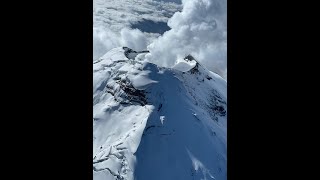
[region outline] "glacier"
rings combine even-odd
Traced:
[[[93,63],[93,180],[197,180],[204,179],[227,180],[227,82],[217,74],[208,70],[190,55],[171,68],[160,67],[146,60],[145,56],[149,51],[135,51],[126,47],[119,47],[111,50]]]

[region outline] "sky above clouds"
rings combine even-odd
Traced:
[[[114,47],[125,46],[129,47],[135,50],[141,50],[148,49],[151,53],[146,56],[149,61],[161,66],[171,67],[189,54],[193,56],[202,64],[210,70],[219,74],[225,79],[227,78],[227,0],[94,0],[93,23],[93,59],[95,60]],[[165,32],[155,31],[158,29],[169,30]],[[137,27],[140,29],[132,29],[132,27]]]

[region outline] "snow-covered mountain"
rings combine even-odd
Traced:
[[[227,106],[226,81],[216,74],[208,70],[200,64],[190,55],[172,68],[159,67],[145,59],[146,51],[137,52],[125,47],[120,47],[111,50],[98,60],[93,62],[93,110],[94,114],[93,121],[93,180],[194,180],[207,179],[226,180],[227,176],[226,162],[227,158]]]

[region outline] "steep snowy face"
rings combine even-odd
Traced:
[[[93,121],[93,162],[94,180],[112,180],[116,179],[131,180],[173,180],[182,179],[186,180],[203,179],[209,179],[226,180],[226,165],[227,153],[226,149],[227,115],[227,106],[226,81],[216,74],[207,70],[190,55],[171,69],[160,67],[145,60],[144,56],[149,52],[147,51],[137,52],[128,48],[122,47],[113,49],[93,63],[93,110],[94,114]]]

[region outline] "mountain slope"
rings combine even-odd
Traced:
[[[173,69],[160,67],[145,60],[144,55],[148,52],[137,52],[127,48],[114,48],[94,63],[93,106],[94,113],[93,122],[94,139],[93,150],[94,154],[93,161],[94,179],[151,180],[170,180],[215,179],[222,180],[226,179],[226,148],[227,106],[226,82],[219,76],[209,71],[198,63],[192,56],[187,56],[185,61],[180,62]]]

